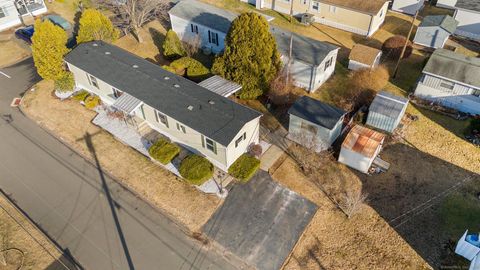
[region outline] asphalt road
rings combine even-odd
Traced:
[[[86,161],[23,115],[16,109],[9,107],[13,97],[18,96],[38,80],[30,58],[15,65],[0,70],[0,103],[0,144],[0,188],[11,197],[22,210],[33,220],[66,252],[71,254],[85,269],[213,269],[237,269],[211,249],[202,249],[198,242],[188,237],[169,219],[122,187],[96,167]],[[96,149],[91,149],[93,156]]]

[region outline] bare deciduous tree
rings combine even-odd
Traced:
[[[287,76],[288,72],[287,71],[287,67],[285,67],[279,71],[276,77],[271,81],[269,90],[267,94],[268,98],[276,105],[281,105],[289,103],[293,100],[293,90],[295,89],[294,82],[291,76]]]
[[[132,32],[141,44],[143,40],[139,33],[139,29],[146,23],[156,18],[166,20],[168,19],[168,15],[167,11],[169,10],[171,5],[169,0],[100,0],[100,5],[106,6],[115,12],[120,21],[115,23],[120,24],[127,25],[128,30]]]
[[[192,36],[187,36],[183,39],[184,47],[186,53],[188,57],[192,57],[193,58],[199,51],[200,50],[202,41],[200,35],[197,34]]]
[[[361,190],[354,190],[356,191],[349,190],[344,194],[342,199],[341,201],[337,203],[340,208],[345,214],[348,217],[346,218],[350,218],[354,215],[360,212],[363,207],[368,195],[363,193]]]

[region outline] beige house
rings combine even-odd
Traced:
[[[246,107],[178,75],[171,73],[152,63],[128,52],[120,48],[101,41],[94,41],[86,43],[82,43],[65,56],[65,61],[69,69],[74,75],[76,87],[87,90],[99,96],[106,105],[121,111],[142,121],[140,125],[147,124],[152,128],[188,150],[204,156],[220,169],[225,170],[240,156],[247,151],[249,145],[259,143],[259,121],[261,113]]]
[[[315,21],[319,23],[351,32],[366,36],[370,36],[374,34],[384,22],[388,7],[388,0],[240,0],[254,5],[259,9],[272,9],[282,13],[289,14],[293,3],[292,11],[295,16],[306,14],[312,14]]]

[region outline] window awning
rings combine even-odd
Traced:
[[[115,102],[112,105],[114,108],[123,112],[130,115],[131,114],[139,107],[144,103],[140,100],[132,96],[127,93],[123,92],[121,96],[117,98]]]
[[[199,83],[198,85],[203,87],[213,92],[222,96],[227,97],[233,94],[238,91],[242,88],[242,86],[238,84],[231,81],[225,79],[219,76],[215,75]]]

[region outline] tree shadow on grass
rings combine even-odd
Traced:
[[[369,194],[369,205],[377,211],[409,244],[423,259],[436,268],[443,266],[456,266],[454,265],[444,265],[452,262],[451,258],[456,258],[451,249],[452,243],[456,242],[466,229],[479,231],[480,215],[474,223],[469,217],[469,212],[455,213],[455,223],[451,223],[452,213],[446,209],[446,204],[454,194],[465,196],[469,193],[475,194],[480,192],[480,175],[462,168],[421,151],[412,146],[401,143],[395,143],[386,146],[380,154],[385,161],[392,163],[389,172],[368,176],[351,169],[362,181],[364,191]],[[480,213],[480,207],[477,203],[478,210]],[[464,220],[457,219],[462,216]],[[457,211],[463,211],[460,207]],[[453,263],[459,263],[456,259]]]

